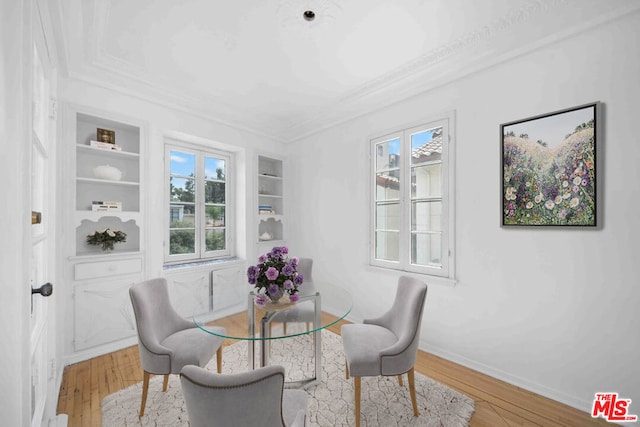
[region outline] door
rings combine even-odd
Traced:
[[[24,1],[0,2],[0,145],[3,154],[0,158],[0,178],[3,204],[0,216],[0,321],[0,333],[2,345],[0,352],[1,380],[0,395],[1,425],[11,426],[42,425],[46,406],[52,399],[47,399],[50,374],[47,361],[52,360],[49,330],[53,309],[39,294],[33,299],[40,302],[31,307],[31,283],[45,281],[53,273],[49,267],[52,254],[51,230],[55,230],[48,197],[44,190],[45,180],[52,184],[50,164],[55,145],[50,137],[55,134],[49,114],[48,100],[52,90],[53,74],[43,58],[47,53],[42,35],[42,27],[34,0]],[[31,210],[42,212],[40,224],[31,224]],[[39,56],[40,64],[34,63],[34,55]],[[34,80],[36,67],[41,76]],[[32,170],[39,170],[37,177],[32,176]]]
[[[56,404],[55,353],[55,320],[54,299],[50,296],[53,291],[52,278],[54,274],[52,235],[55,229],[54,209],[50,209],[54,203],[55,187],[55,176],[53,172],[55,145],[55,111],[52,99],[54,76],[36,3],[33,16],[32,79],[32,90],[30,166],[30,202],[32,219],[30,257],[28,264],[31,299],[30,310],[29,370],[30,374],[30,413],[32,426],[48,425],[48,420],[54,416]]]

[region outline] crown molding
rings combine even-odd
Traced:
[[[378,79],[371,81],[317,112],[306,121],[284,130],[281,136],[287,143],[293,143],[341,124],[400,102],[409,98],[445,85],[493,66],[518,57],[600,26],[640,10],[640,2],[599,14],[589,20],[573,22],[573,26],[567,26],[562,30],[540,38],[521,44],[505,38],[498,44],[495,39],[507,30],[559,5],[580,2],[565,0],[543,0],[513,13],[510,19],[501,19],[479,30],[434,50]]]
[[[341,97],[305,113],[306,119],[292,123],[265,111],[252,111],[229,105],[216,97],[179,88],[169,82],[163,82],[144,74],[144,70],[132,63],[113,56],[102,50],[99,38],[103,33],[99,22],[92,23],[97,30],[88,50],[82,52],[84,57],[71,62],[68,48],[62,47],[69,77],[131,96],[278,142],[293,143],[332,127],[449,83],[497,64],[533,51],[639,10],[640,3],[629,2],[605,13],[590,11],[590,19],[575,21],[545,36],[527,34],[525,27],[535,29],[537,23],[581,8],[581,0],[532,0],[522,7],[480,28],[435,49],[379,77],[369,81]],[[95,2],[92,16],[98,21],[103,20],[109,10]]]
[[[487,41],[514,26],[529,20],[568,0],[536,0],[535,1],[453,41],[437,48],[416,59],[364,84],[340,98],[307,114],[308,120],[295,123],[277,123],[278,119],[265,112],[251,112],[231,106],[214,97],[200,94],[192,95],[187,92],[170,92],[171,82],[158,82],[145,75],[145,71],[134,64],[111,55],[100,48],[103,35],[104,22],[109,12],[106,6],[95,5],[93,17],[102,23],[93,21],[93,25],[97,30],[90,44],[91,48],[86,59],[91,69],[82,74],[74,74],[78,78],[128,93],[168,107],[178,107],[185,112],[196,112],[199,116],[261,136],[285,142],[292,142],[331,126],[371,111],[373,106],[381,107],[380,98],[386,98],[386,105],[416,94],[414,83],[417,76],[425,76],[438,65],[446,69],[446,75],[451,75],[461,64],[451,60],[462,52]],[[105,82],[95,79],[99,74]],[[246,120],[251,116],[251,124]]]
[[[548,12],[552,8],[567,2],[567,0],[536,0],[535,3],[530,3],[518,10],[511,11],[509,14],[446,44],[439,46],[414,60],[400,66],[384,75],[370,81],[340,99],[338,103],[348,102],[349,100],[365,97],[371,93],[375,93],[386,87],[396,84],[407,78],[419,73],[423,73],[437,64],[444,63],[450,58],[458,53],[469,49],[486,41],[491,38],[495,37],[516,25],[530,20],[544,12]]]
[[[279,136],[276,120],[263,112],[258,113],[250,112],[232,107],[213,97],[173,89],[170,82],[158,82],[145,77],[143,70],[131,63],[108,54],[102,49],[100,40],[104,33],[103,29],[109,12],[108,2],[94,0],[81,5],[81,0],[50,0],[49,12],[53,23],[53,35],[58,53],[58,64],[63,76],[69,79],[103,88],[177,111],[185,113],[263,138],[278,142],[283,142]],[[65,12],[92,17],[89,27],[95,29],[86,49],[82,44],[83,37],[76,27],[65,25]],[[91,8],[89,13],[83,11],[84,6]],[[251,123],[246,119],[251,116]]]
[[[169,81],[159,81],[148,76],[144,70],[131,62],[112,55],[100,48],[101,42],[92,42],[92,47],[83,65],[81,70],[74,70],[69,73],[69,77],[131,96],[171,109],[177,110],[189,114],[262,137],[282,142],[274,125],[275,119],[262,112],[258,113],[234,107],[215,97],[202,94],[195,94],[191,91],[178,89]],[[251,117],[251,125],[247,120],[247,116]]]
[[[181,112],[228,127],[255,135],[259,137],[279,142],[284,142],[268,120],[263,119],[257,115],[252,115],[246,111],[234,110],[230,107],[223,105],[218,101],[202,96],[191,97],[184,93],[173,92],[166,87],[132,74],[128,77],[120,72],[115,76],[102,68],[90,66],[81,71],[72,71],[68,73],[69,78],[129,96],[173,110]],[[254,125],[247,125],[246,116],[252,117]]]

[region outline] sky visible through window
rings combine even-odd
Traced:
[[[411,135],[411,146],[412,152],[426,144],[432,141],[434,132],[440,128],[435,128],[428,130],[419,132]]]
[[[170,160],[171,161],[170,166],[171,174],[174,175],[186,176],[195,175],[195,155],[175,151],[171,151]]]
[[[434,134],[441,127],[425,130],[424,130],[411,134],[411,148],[412,152],[427,144],[431,142]],[[381,144],[386,144],[389,156],[399,156],[400,152],[400,138],[396,138],[386,141]]]
[[[195,160],[196,156],[193,154],[176,151],[170,151],[170,170],[171,175],[175,175],[189,177],[187,176],[195,175]],[[217,177],[217,170],[221,169],[224,177],[226,175],[225,164],[224,160],[211,157],[205,157],[205,177],[216,179]],[[174,180],[174,185],[177,187],[184,185],[185,180]]]
[[[400,139],[396,138],[387,142],[388,146],[388,153],[391,154],[399,155],[400,151]]]

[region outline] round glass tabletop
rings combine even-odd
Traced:
[[[255,305],[254,300],[255,292],[250,292],[247,297],[247,316],[242,318],[245,322],[240,327],[223,331],[217,327],[215,321],[205,323],[194,316],[193,320],[197,327],[205,332],[225,338],[240,340],[251,340],[256,341],[280,339],[313,333],[329,327],[344,319],[351,312],[353,299],[350,293],[344,289],[333,285],[325,284],[305,283],[299,292],[299,302],[291,303],[285,298],[276,304],[269,304],[263,308]]]

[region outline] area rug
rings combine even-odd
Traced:
[[[444,426],[448,427],[467,426],[474,410],[473,400],[423,375],[416,373],[415,378],[417,399],[420,415],[414,418],[405,374],[402,388],[395,377],[362,377],[361,426]],[[102,403],[102,423],[103,427],[140,426],[189,426],[188,417],[181,391],[179,375],[170,375],[167,393],[162,391],[162,376],[153,376],[150,382],[145,416],[138,418],[142,382],[107,396]],[[307,426],[333,427],[354,425],[353,381],[345,378],[344,354],[340,335],[322,330],[322,380],[306,388],[309,398]],[[270,364],[284,365],[289,380],[299,380],[313,375],[313,342],[311,336],[304,335],[299,337],[272,341],[270,352]],[[223,349],[223,373],[243,372],[248,369],[247,357],[248,347],[247,342],[238,342]],[[216,370],[215,357],[206,369]]]

